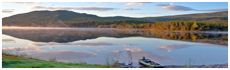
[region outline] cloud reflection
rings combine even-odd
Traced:
[[[2,43],[16,43],[16,41],[12,39],[2,39]]]
[[[74,51],[66,50],[62,50],[50,52],[45,50],[40,47],[7,47],[9,48],[4,48],[2,49],[3,53],[6,53],[14,55],[26,55],[26,57],[31,57],[44,60],[50,60],[48,59],[56,58],[57,61],[64,62],[74,62],[83,60],[89,58],[93,58],[97,56],[97,53],[89,52],[90,51],[82,52]],[[49,48],[51,48],[50,46]]]
[[[144,56],[149,59],[159,62],[160,61],[171,61],[171,59],[169,57],[162,54],[158,54],[147,51],[145,51],[140,48],[139,48],[133,47],[135,48],[123,48],[126,50],[131,51],[132,55],[132,59],[135,63],[136,62],[141,58]],[[119,56],[117,55],[119,51],[118,50],[116,51],[112,51],[109,53],[107,54],[110,56],[114,56],[115,58]]]
[[[2,52],[5,53],[16,55],[23,55],[21,54],[31,55],[35,53],[44,52],[46,52],[46,50],[45,50],[40,47],[10,47],[6,48],[2,48]]]
[[[187,48],[192,46],[193,45],[180,44],[168,44],[164,45],[156,46],[160,48],[154,48],[157,50],[168,50],[168,52],[171,52],[171,50],[178,49]]]
[[[124,44],[121,45],[123,46],[131,46],[135,44],[124,43]]]
[[[97,54],[96,53],[88,52],[80,52],[76,51],[64,50],[61,50],[52,52],[47,52],[37,53],[32,56],[39,58],[38,59],[48,60],[52,58],[56,58],[56,60],[63,62],[71,62],[80,61],[84,59],[91,58],[93,58],[97,56]]]
[[[209,44],[201,43],[203,44],[198,44],[198,46],[202,46],[213,47],[224,48],[228,48],[228,46],[219,45],[213,44]]]
[[[72,45],[85,46],[100,46],[109,45],[113,45],[115,44],[103,42],[84,42],[70,43],[56,43],[52,42],[48,43],[40,42],[32,42],[34,43],[29,43],[30,46],[44,46],[57,45]]]

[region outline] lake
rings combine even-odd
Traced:
[[[157,62],[163,65],[184,65],[189,64],[190,61],[192,65],[205,65],[220,64],[224,64],[228,63],[228,32],[172,32],[154,31],[148,30],[126,29],[99,28],[3,28],[2,31],[3,35],[2,36],[2,42],[3,52],[16,55],[24,55],[27,57],[31,57],[40,59],[45,60],[55,59],[60,62],[85,62],[89,64],[106,64],[106,59],[109,58],[110,63],[114,62],[117,58],[118,51],[126,50],[131,51],[133,64],[134,66],[138,66],[138,60],[144,56],[147,58]]]

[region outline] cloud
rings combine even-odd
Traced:
[[[33,6],[29,8],[32,9],[37,9],[50,10],[70,10],[74,8],[70,7],[49,7],[37,6]]]
[[[203,10],[191,9],[193,8],[183,6],[175,5],[172,4],[174,3],[171,3],[166,5],[164,4],[158,4],[154,6],[158,6],[162,8],[159,9],[162,9],[172,11],[212,11],[216,12],[221,11],[228,11],[228,8],[215,9]]]
[[[127,4],[125,5],[137,6],[141,6],[148,3],[152,3],[150,2],[126,2]]]
[[[2,42],[5,43],[17,43],[12,39],[2,39]]]
[[[138,10],[140,9],[128,8],[124,8],[121,10]]]
[[[54,6],[54,4],[48,4],[48,6]]]
[[[153,12],[151,13],[135,13],[138,14],[162,14],[160,13]]]
[[[113,8],[99,7],[49,7],[37,6],[33,6],[29,8],[32,9],[36,9],[49,10],[79,10],[92,11],[109,11],[114,10],[117,8]]]
[[[160,48],[154,48],[157,50],[168,50],[166,51],[171,52],[171,50],[178,49],[187,48],[192,46],[193,45],[180,44],[165,44],[167,45],[156,46]]]
[[[157,5],[154,6],[167,6],[169,5],[161,4],[157,4]]]
[[[30,4],[38,5],[43,3],[39,2],[4,2],[2,3],[8,4],[12,4],[25,5],[32,5]]]
[[[228,8],[222,8],[220,9],[215,9],[203,10],[197,10],[200,11],[228,11]]]
[[[14,11],[14,9],[2,9],[2,13],[13,13]]]
[[[173,3],[171,3],[167,5],[162,4],[154,5],[157,6],[162,7],[159,9],[162,9],[172,11],[189,11],[196,10],[188,7],[176,5],[173,5]]]
[[[74,9],[78,10],[85,10],[98,11],[105,11],[114,10],[116,8],[111,8],[99,7],[81,7],[77,8]]]

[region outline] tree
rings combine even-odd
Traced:
[[[197,28],[198,26],[196,21],[194,21],[191,27],[192,32],[193,30],[197,30]]]

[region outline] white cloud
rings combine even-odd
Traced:
[[[173,3],[171,3],[167,5],[163,4],[158,4],[154,6],[158,6],[162,8],[159,9],[162,9],[172,11],[212,11],[216,12],[221,11],[228,11],[228,8],[214,9],[205,10],[201,10],[193,9],[189,7],[181,6],[177,5],[173,5]]]
[[[5,4],[12,4],[25,5],[32,5],[32,4],[36,5],[43,4],[40,2],[2,2]]]
[[[147,3],[152,3],[150,2],[127,2],[126,6],[127,5],[136,6],[141,6]]]
[[[138,10],[140,9],[128,8],[123,8],[123,10]]]
[[[161,8],[159,9],[162,9],[172,11],[187,11],[196,10],[188,7],[176,5],[173,5],[173,3],[171,3],[167,5],[162,4],[154,5],[156,6],[160,6]]]
[[[162,14],[160,13],[155,12],[152,12],[148,13],[135,13],[138,14]]]
[[[74,9],[79,10],[85,10],[98,11],[105,11],[114,10],[116,8],[112,8],[100,7],[79,7]]]
[[[48,6],[54,6],[54,4],[48,4]]]
[[[29,8],[32,9],[36,9],[49,10],[79,10],[92,11],[106,11],[115,10],[115,8],[111,8],[101,7],[49,7],[37,6],[33,6]]]

